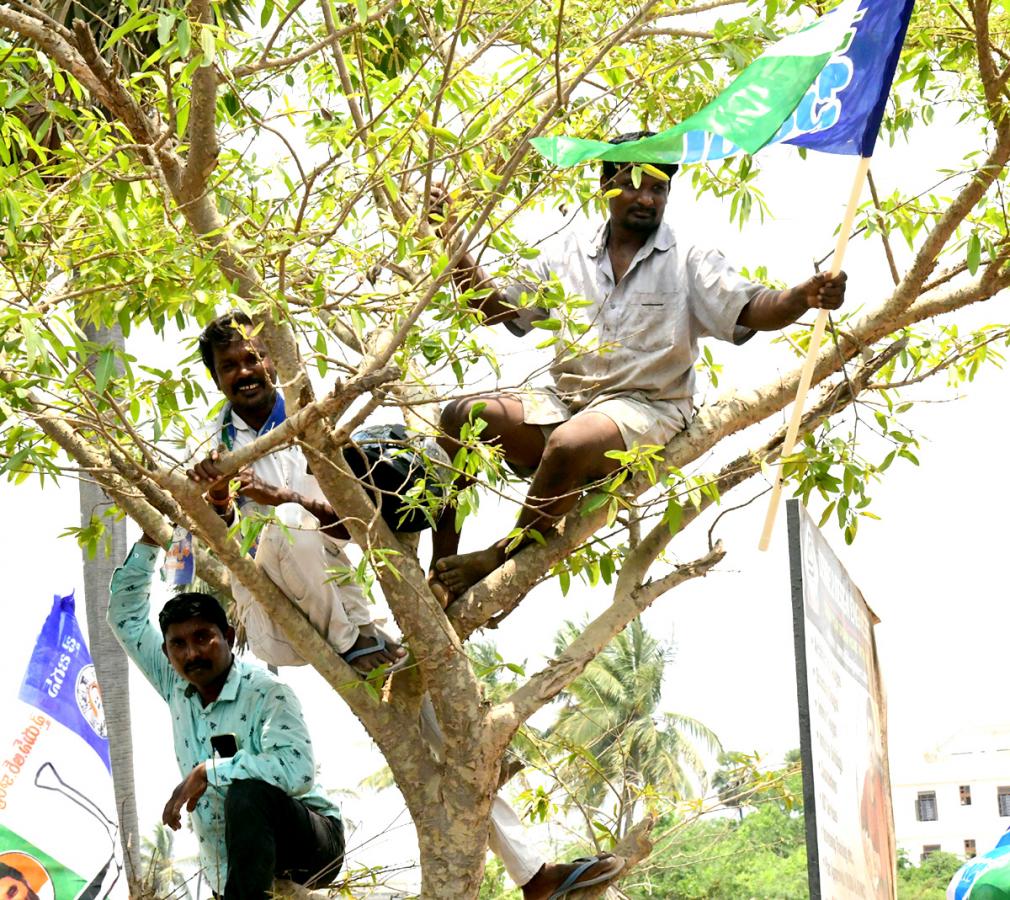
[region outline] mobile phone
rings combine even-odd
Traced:
[[[222,758],[229,758],[234,756],[238,751],[238,743],[236,734],[232,733],[226,733],[211,736],[210,743],[213,750]]]

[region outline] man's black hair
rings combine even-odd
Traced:
[[[200,355],[205,365],[216,382],[217,376],[214,363],[214,348],[226,346],[232,342],[243,338],[243,330],[252,327],[252,322],[249,316],[238,310],[233,310],[216,318],[205,327],[198,340]]]
[[[0,878],[8,877],[25,885],[27,890],[28,900],[39,900],[38,896],[28,883],[22,872],[6,863],[0,861]]]
[[[656,132],[650,131],[638,131],[620,134],[608,140],[610,144],[620,144],[653,136]],[[602,180],[607,183],[614,178],[619,170],[629,164],[602,160]],[[677,164],[663,163],[652,163],[653,166],[671,177],[676,173],[679,167]]]
[[[201,618],[217,626],[223,635],[230,628],[226,613],[216,598],[209,594],[198,592],[183,592],[175,595],[167,601],[159,614],[159,623],[163,636],[170,625],[185,622],[195,618]]]

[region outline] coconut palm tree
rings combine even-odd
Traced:
[[[140,889],[142,896],[167,900],[191,900],[192,896],[187,878],[178,866],[179,861],[174,859],[174,833],[166,826],[159,823],[155,827],[151,837],[144,837],[142,844],[142,879]]]
[[[570,794],[587,809],[599,811],[609,799],[616,803],[614,834],[620,839],[635,822],[635,809],[648,792],[679,799],[691,796],[706,783],[702,753],[715,754],[722,748],[716,735],[698,720],[675,713],[658,711],[665,668],[673,657],[673,650],[649,634],[638,618],[608,646],[562,696],[567,703],[545,737],[562,760],[557,771]],[[556,652],[561,652],[582,629],[568,622],[557,635]]]

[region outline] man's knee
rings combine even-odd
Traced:
[[[603,416],[594,416],[583,421],[578,418],[562,423],[551,433],[544,450],[542,466],[554,470],[568,473],[577,478],[598,477],[613,471],[617,466],[617,462],[606,456],[608,451],[623,449],[623,441],[616,426]]]
[[[458,398],[450,401],[443,407],[440,418],[440,428],[443,434],[452,439],[459,439],[464,426],[470,421],[471,414],[478,402],[475,398]]]
[[[231,783],[226,792],[224,806],[226,821],[239,822],[250,821],[253,817],[261,816],[273,806],[285,794],[279,788],[264,781],[251,779],[241,779]]]

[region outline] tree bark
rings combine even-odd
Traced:
[[[102,694],[104,712],[109,740],[114,790],[124,862],[132,895],[141,874],[138,849],[140,840],[135,790],[127,656],[115,638],[106,621],[109,598],[109,586],[114,569],[126,557],[127,547],[125,518],[105,519],[107,542],[101,542],[95,557],[90,559],[86,549],[82,548],[86,611],[90,648]],[[100,519],[114,504],[98,484],[82,473],[79,483],[81,526],[86,528],[94,518]],[[88,339],[97,343],[123,348],[123,337],[119,328],[96,330],[90,326],[85,328]]]

